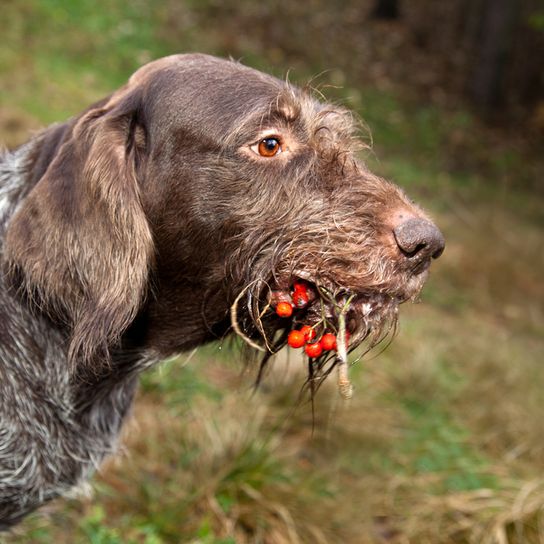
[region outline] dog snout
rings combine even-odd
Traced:
[[[401,222],[393,228],[393,233],[397,246],[405,257],[414,264],[438,258],[443,252],[445,245],[444,237],[438,227],[431,222],[425,219],[412,217]]]

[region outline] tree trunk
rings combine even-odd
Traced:
[[[476,43],[476,58],[469,83],[469,95],[476,106],[482,109],[484,113],[490,113],[500,105],[501,99],[501,83],[508,54],[511,48],[513,30],[519,11],[518,0],[485,0],[482,7],[479,34]]]
[[[376,0],[372,14],[373,18],[382,19],[394,20],[399,18],[399,13],[398,0]]]

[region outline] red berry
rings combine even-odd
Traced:
[[[292,296],[293,301],[294,305],[298,308],[302,308],[306,306],[307,305],[309,301],[309,297],[306,291],[299,290],[295,290],[294,294]]]
[[[301,331],[293,330],[289,333],[287,342],[290,347],[295,348],[299,348],[303,346],[307,342],[304,335]]]
[[[294,292],[306,292],[308,288],[307,284],[304,282],[299,280],[294,282],[293,287]]]
[[[316,335],[316,333],[314,329],[307,325],[304,325],[300,330],[304,335],[306,341],[310,341],[314,339]]]
[[[277,315],[281,317],[289,317],[292,315],[293,309],[290,303],[286,302],[280,302],[277,304],[276,311]]]
[[[336,336],[331,333],[327,333],[322,336],[322,337],[320,341],[321,346],[323,350],[328,351],[336,349]]]
[[[322,345],[321,347],[320,343],[316,342],[317,343],[307,344],[305,347],[305,351],[306,353],[309,357],[314,358],[318,357],[322,354],[323,350]]]

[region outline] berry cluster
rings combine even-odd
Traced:
[[[316,358],[322,355],[326,351],[332,351],[337,349],[337,339],[336,335],[330,332],[325,332],[320,339],[316,341],[316,332],[315,328],[304,324],[299,331],[295,329],[289,332],[287,341],[288,345],[293,348],[300,348],[304,347],[305,353],[311,358]],[[284,318],[292,317],[294,309],[302,309],[306,307],[312,296],[310,289],[304,281],[300,280],[295,282],[291,291],[290,296],[285,296],[280,299],[276,299],[275,311],[278,316]],[[346,344],[348,343],[349,337],[349,333],[346,332]]]
[[[324,333],[319,341],[315,341],[316,331],[312,328],[306,325],[299,330],[293,330],[289,333],[287,342],[290,347],[295,348],[300,348],[304,346],[305,352],[310,358],[317,358],[325,351],[336,350],[336,336],[331,333]]]
[[[294,284],[290,295],[289,300],[281,300],[277,302],[275,310],[278,316],[284,318],[290,317],[293,313],[293,309],[304,309],[310,300],[309,286],[301,280],[297,280]]]

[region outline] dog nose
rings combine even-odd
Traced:
[[[393,230],[394,236],[398,246],[403,253],[407,258],[416,262],[421,262],[432,258],[437,259],[442,253],[445,246],[445,240],[440,230],[430,221],[423,219],[413,217],[396,226]]]

